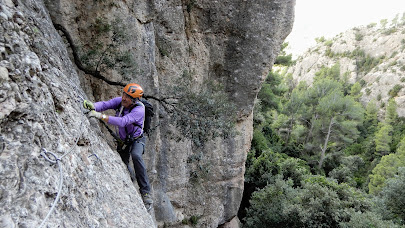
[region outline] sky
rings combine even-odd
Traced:
[[[316,45],[315,38],[320,37],[331,38],[340,33],[357,26],[366,25],[374,22],[379,24],[381,19],[388,19],[390,23],[397,13],[400,19],[405,11],[405,0],[296,0],[294,25],[292,31],[285,41],[290,43],[285,52],[293,54],[293,59],[302,54],[309,48]]]

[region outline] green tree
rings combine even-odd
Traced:
[[[306,90],[306,94],[300,95],[301,99],[304,99],[304,105],[302,110],[301,120],[308,128],[308,132],[306,137],[304,141],[307,147],[313,149],[314,145],[312,142],[314,141],[314,132],[317,130],[316,125],[319,121],[320,115],[316,110],[320,99],[335,89],[341,89],[341,84],[334,80],[328,79],[320,79],[314,83],[314,84],[308,91],[307,88],[302,88],[302,90]]]
[[[367,134],[375,134],[373,133],[377,130],[378,122],[378,111],[377,106],[375,100],[371,101],[367,104],[366,109],[364,122],[364,126],[367,131]]]
[[[399,15],[400,14],[396,14],[394,18],[393,18],[391,22],[391,26],[396,27],[398,25]]]
[[[301,112],[304,107],[305,97],[305,91],[304,91],[299,88],[295,88],[292,92],[290,97],[286,104],[282,107],[281,113],[275,122],[275,123],[279,122],[280,117],[284,117],[285,121],[281,125],[280,123],[279,126],[272,125],[277,129],[278,129],[279,134],[283,137],[285,144],[288,145],[289,144],[291,135],[295,126],[299,120]]]
[[[321,43],[325,41],[326,40],[324,36],[321,37],[317,38],[319,37],[315,38],[316,43]]]
[[[280,53],[279,54],[276,59],[274,64],[278,65],[289,66],[293,64],[292,58],[292,54],[287,54],[285,50],[288,46],[289,44],[288,42],[284,42],[281,47]]]
[[[388,22],[388,20],[386,19],[382,19],[381,18],[380,23],[383,29],[385,29]]]
[[[360,101],[359,100],[362,95],[361,90],[361,86],[359,82],[356,82],[356,83],[352,85],[349,93],[356,101]]]
[[[282,117],[288,118],[288,120],[277,126],[278,131],[285,141],[286,145],[289,145],[291,136],[295,139],[292,143],[305,143],[305,148],[309,151],[319,151],[318,167],[322,167],[327,151],[334,148],[341,148],[351,142],[358,137],[359,132],[356,128],[361,125],[364,111],[360,104],[354,100],[352,96],[344,96],[342,92],[342,85],[334,79],[339,75],[339,68],[336,64],[334,68],[329,69],[325,69],[318,74],[318,78],[310,88],[302,87],[298,87],[293,90],[290,98],[286,104],[282,108]],[[275,123],[280,123],[280,121],[275,121]]]
[[[382,192],[383,200],[386,207],[390,213],[390,218],[396,221],[400,221],[398,222],[405,226],[405,209],[404,211],[405,205],[405,163],[404,166],[398,168],[398,175],[396,175],[392,178],[387,180],[386,186],[384,188]]]
[[[358,141],[359,141],[361,148],[362,154],[360,154],[364,160],[368,164],[365,166],[369,166],[371,161],[372,161],[376,158],[375,137],[376,132],[379,128],[378,127],[378,111],[376,103],[373,99],[367,104],[364,121],[363,122],[363,126],[364,127],[360,128],[361,136]],[[369,175],[363,172],[363,176],[367,176]]]
[[[370,175],[369,190],[370,194],[378,194],[382,190],[386,183],[386,180],[393,177],[398,173],[398,167],[405,167],[405,137],[401,141],[396,153],[391,154],[383,156],[377,166],[372,170],[372,174]]]
[[[261,111],[264,112],[268,111],[273,109],[278,110],[281,102],[281,97],[285,91],[285,90],[286,89],[281,86],[282,79],[282,75],[278,72],[273,71],[268,74],[268,75],[265,81],[262,86],[261,90],[259,91],[258,98],[261,102]]]
[[[333,79],[337,81],[341,80],[340,79],[340,63],[336,63],[331,67],[330,68],[323,66],[319,71],[315,73],[314,81],[315,81],[327,78],[329,79]]]
[[[320,147],[320,156],[318,164],[318,168],[321,169],[326,155],[326,151],[332,146],[341,146],[353,142],[353,140],[357,138],[359,133],[356,127],[361,124],[363,120],[363,115],[364,111],[361,105],[350,96],[343,96],[342,92],[338,90],[334,90],[326,96],[320,99],[319,104],[316,110],[320,117],[318,121],[317,139],[320,139],[322,143]]]
[[[338,167],[334,169],[329,173],[329,177],[331,177],[335,179],[340,183],[346,183],[351,186],[353,187],[357,187],[358,183],[355,181],[357,180],[355,176],[360,169],[364,166],[364,162],[362,158],[357,155],[353,155],[355,156],[351,156],[343,157],[341,160],[341,165]]]
[[[395,99],[390,99],[386,108],[385,120],[385,124],[386,123],[391,125],[397,121],[398,114],[397,113],[397,105],[395,101]]]
[[[246,182],[254,184],[255,187],[261,188],[265,187],[268,183],[274,183],[276,175],[278,175],[280,168],[278,165],[284,159],[281,155],[270,150],[265,150],[256,158],[252,158],[251,164],[246,171],[245,178]]]
[[[390,146],[392,142],[392,136],[393,128],[390,124],[384,123],[380,123],[379,126],[379,130],[375,133],[375,137],[376,151],[380,156],[386,154],[390,153]]]

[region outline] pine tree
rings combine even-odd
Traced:
[[[353,142],[353,139],[358,138],[359,133],[356,127],[362,123],[364,110],[359,103],[354,100],[352,96],[344,96],[341,90],[334,90],[326,96],[321,98],[316,110],[320,115],[319,121],[321,122],[320,127],[317,132],[318,133],[317,138],[322,139],[323,143],[321,146],[321,152],[318,164],[318,169],[322,168],[327,149],[330,148],[330,143],[333,142],[335,147],[341,146]]]
[[[388,124],[392,124],[396,121],[398,116],[397,111],[397,103],[396,105],[395,99],[390,99],[387,106],[386,111],[385,118],[385,122]]]
[[[390,124],[384,123],[380,123],[379,126],[379,130],[375,133],[375,137],[376,151],[379,156],[385,155],[390,153],[390,145],[392,142],[392,134],[393,128]]]
[[[375,130],[376,131],[378,124],[378,115],[377,117],[378,111],[375,101],[371,101],[367,104],[366,109],[365,118],[364,122],[364,126],[367,131],[367,134],[374,134]]]
[[[359,82],[357,82],[351,86],[350,93],[351,97],[352,95],[353,97],[356,101],[360,101],[359,100],[362,95],[361,90],[361,86]]]
[[[396,153],[391,154],[383,156],[377,166],[372,170],[372,174],[370,175],[369,192],[372,194],[376,194],[380,192],[385,185],[386,180],[393,177],[398,171],[398,167],[405,167],[405,136],[401,141]]]

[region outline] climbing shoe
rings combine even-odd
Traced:
[[[153,201],[151,195],[148,193],[144,193],[146,194],[142,194],[142,199],[147,210],[148,211],[150,211],[152,208]]]

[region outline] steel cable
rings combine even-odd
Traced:
[[[58,187],[58,192],[56,197],[49,211],[46,216],[43,220],[39,227],[40,228],[42,228],[46,223],[50,216],[54,210],[60,198],[61,192],[62,192],[63,182],[63,168],[61,162],[62,159],[70,153],[72,152],[75,147],[74,145],[73,145],[68,152],[64,153],[59,159],[54,153],[48,151],[44,148],[42,148],[42,150],[40,154],[48,161],[53,164],[57,164],[59,169],[60,177],[60,179]],[[70,81],[71,82],[70,84],[74,86],[78,93],[77,95],[80,99],[78,101],[80,104],[80,109],[81,113],[85,113],[81,104],[81,103],[84,99],[83,97],[79,95],[80,91],[75,84]],[[75,142],[76,147],[79,140],[83,133],[83,129],[84,128],[80,127],[80,131]],[[64,130],[63,126],[58,119],[55,112],[55,117],[63,132],[67,135],[68,135],[66,131]],[[84,115],[81,115],[81,118],[80,125],[81,127],[84,121]],[[89,156],[89,157],[93,155],[98,159],[100,158],[95,153]],[[50,155],[54,158],[52,159],[47,155]],[[94,152],[93,146],[92,143],[91,146]]]
[[[43,152],[41,152],[41,154],[44,158],[50,162],[58,165],[60,174],[60,179],[58,188],[58,192],[56,197],[53,203],[51,208],[42,222],[39,227],[40,228],[42,228],[46,223],[46,222],[51,214],[55,208],[59,200],[61,193],[63,185],[63,168],[61,163],[60,165],[60,160],[54,153],[46,151],[46,149],[44,148],[42,148]],[[51,160],[48,156],[47,154],[51,154],[54,158],[56,160]]]

